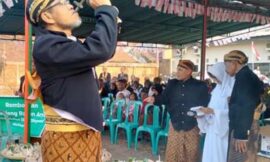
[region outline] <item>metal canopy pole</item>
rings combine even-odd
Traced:
[[[207,31],[207,25],[208,25],[207,21],[207,17],[208,11],[207,12],[208,4],[208,0],[204,0],[204,8],[203,25],[202,42],[201,47],[202,51],[201,49],[201,68],[200,79],[203,80],[205,79],[205,68],[206,60],[205,62],[206,58],[206,47]]]
[[[24,93],[24,98],[27,98],[29,95],[29,83],[26,76],[26,71],[31,69],[31,65],[32,65],[31,61],[32,39],[32,31],[31,26],[30,26],[26,17],[26,11],[27,1],[29,0],[25,0],[25,9],[24,24],[25,30],[24,28],[25,35],[24,40],[25,38],[25,74]],[[29,102],[25,99],[24,102],[25,106],[24,104],[24,143],[28,143],[30,138],[29,134],[30,130],[30,106]]]

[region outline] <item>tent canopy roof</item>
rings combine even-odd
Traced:
[[[178,45],[197,41],[201,39],[203,28],[203,17],[199,16],[194,19],[190,18],[180,17],[155,11],[154,9],[137,7],[134,0],[112,0],[112,3],[119,8],[120,13],[120,17],[123,21],[121,28],[121,33],[118,37],[119,41],[124,41],[148,43],[173,44]],[[7,9],[3,16],[0,19],[0,34],[9,34],[16,35],[24,33],[24,5],[22,1],[19,1],[14,7]],[[240,0],[244,3],[249,4],[253,4],[253,6],[236,3],[231,0],[209,0],[210,6],[214,6],[228,8],[246,12],[257,13],[268,16],[270,15],[270,5],[269,0]],[[220,23],[209,21],[208,28],[208,37],[224,34],[258,25],[259,24],[228,22],[224,22]],[[95,21],[92,8],[86,7],[80,11],[83,22],[82,26],[74,31],[74,34],[79,37],[85,37],[90,33],[94,26]],[[202,0],[194,0],[194,1],[202,4]],[[263,7],[266,9],[259,9],[259,7]]]

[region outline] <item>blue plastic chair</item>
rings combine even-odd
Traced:
[[[128,150],[129,150],[132,142],[132,130],[138,127],[139,125],[139,119],[140,109],[142,106],[142,102],[140,101],[136,101],[132,104],[129,103],[126,108],[125,114],[125,121],[121,123],[117,124],[116,130],[115,133],[115,142],[118,143],[118,129],[122,128],[123,129],[126,131],[126,134],[128,146]],[[133,121],[130,122],[128,119],[129,117],[130,108],[133,104],[134,105],[134,109],[132,115],[133,113]]]
[[[109,118],[105,120],[105,126],[108,126],[110,131],[110,139],[112,145],[114,142],[115,133],[115,129],[116,125],[122,122],[122,108],[123,108],[125,104],[125,100],[117,100],[119,101],[115,101],[111,103],[110,108],[110,113]],[[116,117],[114,117],[114,109],[115,105],[117,105],[116,110]]]
[[[155,141],[156,146],[155,149],[156,147],[155,154],[159,153],[158,152],[159,140],[161,136],[162,138],[162,136],[166,138],[168,137],[169,128],[170,120],[170,116],[168,112],[166,115],[166,119],[165,128],[161,130],[157,133],[156,142]]]
[[[103,118],[104,120],[108,117],[110,104],[110,98],[108,97],[103,97],[102,100],[103,111],[102,109],[103,113]]]
[[[137,128],[135,139],[135,150],[137,150],[138,141],[138,137],[141,132],[146,132],[150,134],[151,140],[152,149],[152,153],[155,154],[155,144],[156,136],[157,132],[161,129],[159,119],[159,107],[155,105],[148,104],[145,106],[144,115],[144,121],[143,125]],[[148,112],[149,108],[153,108],[153,123],[150,125],[147,124],[148,114]]]

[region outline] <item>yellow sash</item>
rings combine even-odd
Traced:
[[[73,132],[85,130],[88,130],[89,128],[83,125],[72,121],[67,119],[65,119],[58,115],[53,109],[53,108],[47,105],[44,105],[44,111],[46,118],[46,125],[45,129],[48,131],[65,132]]]
[[[85,130],[89,129],[89,128],[83,125],[67,119],[65,119],[58,115],[53,109],[53,108],[48,105],[43,104],[44,108],[44,111],[46,119],[46,125],[45,129],[48,131],[63,132],[73,132]],[[40,77],[37,73],[38,72],[33,72],[32,74],[28,71],[27,70],[26,75],[27,80],[28,78],[29,84],[32,88],[32,91],[30,95],[26,98],[25,99],[29,101],[31,103],[35,102],[38,98],[42,98],[40,91],[41,78]]]

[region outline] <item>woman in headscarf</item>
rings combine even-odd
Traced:
[[[231,95],[234,83],[234,78],[228,75],[225,70],[225,64],[222,62],[216,64],[209,68],[208,73],[209,75],[217,84],[211,94],[211,98],[207,108],[201,108],[200,110],[206,114],[202,118],[198,118],[198,122],[201,132],[206,133],[205,143],[204,145],[202,162],[226,162],[227,157],[228,143],[229,123],[228,110],[229,112],[228,105],[228,100]]]

